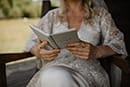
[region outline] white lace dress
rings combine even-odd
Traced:
[[[119,54],[126,56],[127,55],[123,39],[123,34],[118,30],[113,22],[113,21],[110,14],[104,9],[102,8],[95,8],[95,9],[97,13],[93,18],[92,20],[92,24],[90,24],[87,22],[82,21],[79,31],[77,31],[79,38],[83,41],[88,42],[96,46],[99,45],[107,45],[113,49],[113,50]],[[84,80],[86,80],[88,85],[90,85],[87,87],[110,87],[109,84],[109,79],[106,72],[105,71],[100,64],[101,63],[97,60],[83,60],[79,58],[74,57],[72,53],[65,49],[61,49],[61,51],[58,57],[54,60],[49,62],[42,60],[41,67],[41,68],[34,76],[30,82],[27,87],[38,87],[36,84],[37,80],[38,81],[40,73],[45,69],[43,68],[45,68],[56,65],[68,67],[73,70],[79,73],[83,76]],[[48,12],[40,21],[38,25],[41,29],[42,30],[47,33],[56,33],[65,31],[68,29],[68,25],[67,21],[65,21],[61,23],[58,17],[58,15],[60,10],[59,8]],[[25,50],[28,51],[29,51],[32,46],[37,43],[37,38],[35,34],[34,33],[28,42]],[[54,30],[49,30],[52,29]],[[52,23],[53,21],[53,25]]]

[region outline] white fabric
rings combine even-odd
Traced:
[[[39,79],[36,84],[37,84],[37,87],[89,87],[89,86],[84,78],[79,73],[75,71],[70,68],[61,66],[52,66],[54,67],[50,67],[41,71],[41,73]],[[73,73],[75,74],[72,74]]]
[[[110,87],[109,85],[109,81],[108,77],[106,73],[97,60],[93,60],[87,61],[76,58],[67,50],[66,49],[62,49],[61,52],[58,57],[54,60],[49,62],[42,60],[41,59],[39,64],[41,68],[42,67],[34,76],[30,82],[27,87]],[[83,21],[80,27],[80,30],[77,32],[80,39],[86,42],[89,42],[94,45],[106,45],[110,46],[113,50],[119,54],[126,56],[127,54],[124,43],[123,38],[123,34],[118,30],[113,22],[113,21],[110,14],[104,9],[103,8],[99,8],[97,7],[102,7],[107,8],[103,0],[93,0],[94,3],[93,4],[95,8],[96,6],[95,11],[99,14],[97,14],[91,19],[93,20],[92,24],[86,23]],[[68,25],[67,21],[66,21],[62,23],[59,20],[58,16],[60,9],[55,9],[55,10],[48,12],[46,16],[42,18],[39,24],[38,23],[39,26],[44,32],[49,33],[51,32],[51,28],[53,28],[53,33],[55,33],[65,31],[68,29]],[[25,51],[29,51],[32,46],[37,43],[37,37],[34,33],[31,38],[29,40],[25,48]],[[112,87],[119,87],[120,78],[119,77],[118,80],[116,78],[116,82],[114,82],[113,82],[114,86]],[[112,72],[114,81],[115,81],[115,75],[117,76],[117,73],[116,75],[115,72]],[[67,81],[63,81],[66,79],[61,79],[66,77]],[[77,86],[77,83],[81,85],[83,86],[81,86]],[[72,77],[75,77],[76,80],[72,79]],[[113,71],[116,69],[112,67]],[[52,20],[53,22],[53,26],[51,26],[52,24]],[[56,67],[52,67],[54,66],[58,66],[58,68]],[[50,71],[55,71],[55,73],[54,73]],[[118,75],[120,77],[120,72]],[[52,80],[53,81],[48,81],[48,80]],[[73,71],[73,73],[71,72],[69,71]],[[83,81],[84,83],[81,82]],[[66,84],[68,85],[63,85]],[[88,85],[86,86],[83,85]],[[57,76],[57,80],[56,78]]]
[[[115,66],[117,65],[112,64],[111,67],[111,77],[112,87],[120,87],[121,83],[120,85],[121,80],[121,76],[122,72],[119,67]]]
[[[64,66],[68,67],[73,70],[75,70],[82,75],[85,80],[89,86],[87,87],[109,87],[109,80],[107,75],[103,68],[101,66],[98,60],[92,60],[86,61],[79,58],[74,57],[72,53],[65,49],[61,49],[61,53],[59,55],[55,60],[48,62],[42,60],[42,69],[36,74],[30,82],[28,86],[29,87],[45,87],[43,86],[39,86],[40,82],[39,84],[39,80],[43,82],[45,80],[40,80],[41,77],[40,76],[38,73],[42,74],[44,73],[44,69],[47,68],[57,65],[60,66]],[[86,23],[83,21],[80,27],[80,30],[77,32],[80,39],[86,42],[90,42],[91,44],[96,45],[102,44],[110,46],[114,51],[118,53],[123,55],[127,55],[126,51],[125,50],[123,39],[123,34],[116,28],[114,24],[110,24],[113,22],[111,22],[112,20],[110,15],[105,9],[101,8],[95,8],[95,11],[99,12],[98,14],[94,16],[92,20],[92,24]],[[41,29],[42,30],[47,33],[51,33],[50,32],[51,27],[53,28],[53,33],[55,33],[65,31],[69,28],[68,27],[67,21],[66,21],[62,23],[59,20],[58,16],[60,9],[57,9],[50,11],[46,16],[42,18],[39,24],[38,24]],[[36,40],[37,42],[37,38],[33,38],[32,40],[33,44]],[[51,24],[53,19],[53,25],[52,27]],[[100,42],[101,37],[102,35],[102,42]],[[69,73],[72,75],[73,75],[73,73]],[[26,49],[29,50],[29,48]],[[52,86],[55,87],[57,86]],[[76,78],[78,78],[77,76]],[[37,82],[38,84],[36,84]]]

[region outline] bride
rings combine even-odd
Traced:
[[[110,87],[108,75],[107,74],[100,64],[101,63],[97,60],[100,58],[104,58],[108,56],[115,55],[127,55],[124,44],[122,31],[121,33],[114,24],[110,15],[108,11],[101,7],[96,3],[94,4],[98,6],[96,6],[95,7],[91,0],[60,0],[60,7],[56,9],[50,11],[42,18],[38,24],[39,28],[46,33],[55,33],[64,31],[67,29],[75,28],[79,37],[82,40],[79,42],[67,44],[66,48],[62,49],[53,49],[49,46],[47,41],[42,41],[38,42],[38,38],[34,34],[30,39],[26,47],[26,51],[29,51],[41,60],[41,66],[40,70],[36,73],[27,86],[28,87]]]

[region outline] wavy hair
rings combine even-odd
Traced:
[[[89,20],[92,18],[94,12],[91,6],[91,4],[92,0],[82,0],[82,5],[85,12],[84,19],[88,21]],[[66,0],[60,0],[60,6],[61,10],[59,16],[62,22],[63,21],[66,19],[67,7],[68,7],[67,2]]]

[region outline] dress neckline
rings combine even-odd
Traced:
[[[66,28],[68,30],[69,29],[73,29],[74,28],[75,29],[75,27],[69,28],[69,25],[67,21],[64,21],[63,24]],[[84,23],[83,19],[80,25],[79,29],[77,29],[76,28],[77,32],[81,31],[82,28],[84,24]]]

